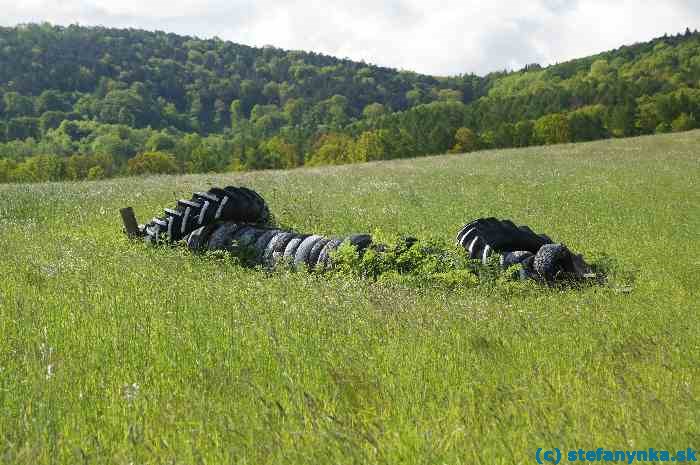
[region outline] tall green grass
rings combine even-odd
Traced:
[[[104,182],[0,186],[0,463],[218,464],[223,463],[430,463],[497,464],[533,463],[537,447],[635,449],[700,447],[700,353],[698,288],[700,281],[700,131],[682,134],[314,169],[237,174],[118,179]],[[180,248],[150,248],[124,239],[117,209],[130,204],[144,220],[191,191],[226,184],[247,185],[262,193],[281,224],[302,231],[336,234],[381,230],[389,234],[407,233],[424,238],[451,238],[462,224],[481,215],[508,218],[551,236],[591,259],[606,263],[611,274],[607,285],[569,291],[496,281],[458,287],[407,285],[392,281],[376,283],[346,276],[280,272],[270,274],[240,267],[232,260],[193,256]]]

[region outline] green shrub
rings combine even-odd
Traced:
[[[146,174],[172,174],[178,172],[177,162],[173,156],[164,152],[153,151],[143,153],[136,156],[128,161],[128,172],[133,175]]]

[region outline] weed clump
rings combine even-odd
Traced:
[[[485,280],[504,279],[505,275],[495,257],[484,264],[479,260],[469,258],[468,253],[463,249],[447,245],[442,241],[435,239],[420,240],[397,236],[384,239],[381,245],[374,245],[361,252],[349,242],[344,243],[332,254],[332,265],[328,271],[378,282],[397,282],[412,286],[429,285],[441,285],[449,287],[461,286],[473,287]],[[517,279],[517,274],[508,274]]]

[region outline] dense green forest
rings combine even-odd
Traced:
[[[700,115],[700,35],[695,30],[544,68],[534,63],[517,72],[492,73],[482,78],[472,74],[443,78],[390,69],[312,53],[282,50],[272,47],[255,48],[215,39],[204,40],[167,33],[74,26],[29,25],[0,29],[0,182],[24,182],[67,179],[95,179],[124,174],[196,172],[281,168],[399,158],[440,153],[570,142],[695,129]]]

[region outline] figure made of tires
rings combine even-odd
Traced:
[[[163,215],[155,218],[145,225],[138,226],[131,208],[122,209],[122,215],[126,231],[131,237],[141,237],[150,243],[175,242],[183,240],[192,251],[225,250],[243,257],[250,263],[272,268],[283,261],[295,267],[303,265],[309,269],[321,271],[331,265],[333,252],[345,242],[352,244],[361,255],[369,247],[381,252],[384,246],[374,243],[369,234],[357,234],[344,237],[329,237],[316,234],[304,234],[279,229],[272,226],[270,212],[264,199],[256,192],[248,188],[230,186],[223,188],[213,188],[206,192],[197,192],[189,200],[179,199],[174,208],[166,208]],[[502,268],[520,265],[521,279],[533,279],[549,283],[564,279],[582,279],[592,277],[591,268],[580,255],[574,254],[563,244],[555,242],[545,234],[537,234],[526,226],[518,226],[511,221],[492,218],[481,218],[467,224],[458,231],[456,241],[458,246],[464,248],[472,259],[480,259],[485,263],[492,254],[499,254]],[[407,245],[416,240],[408,238]]]

